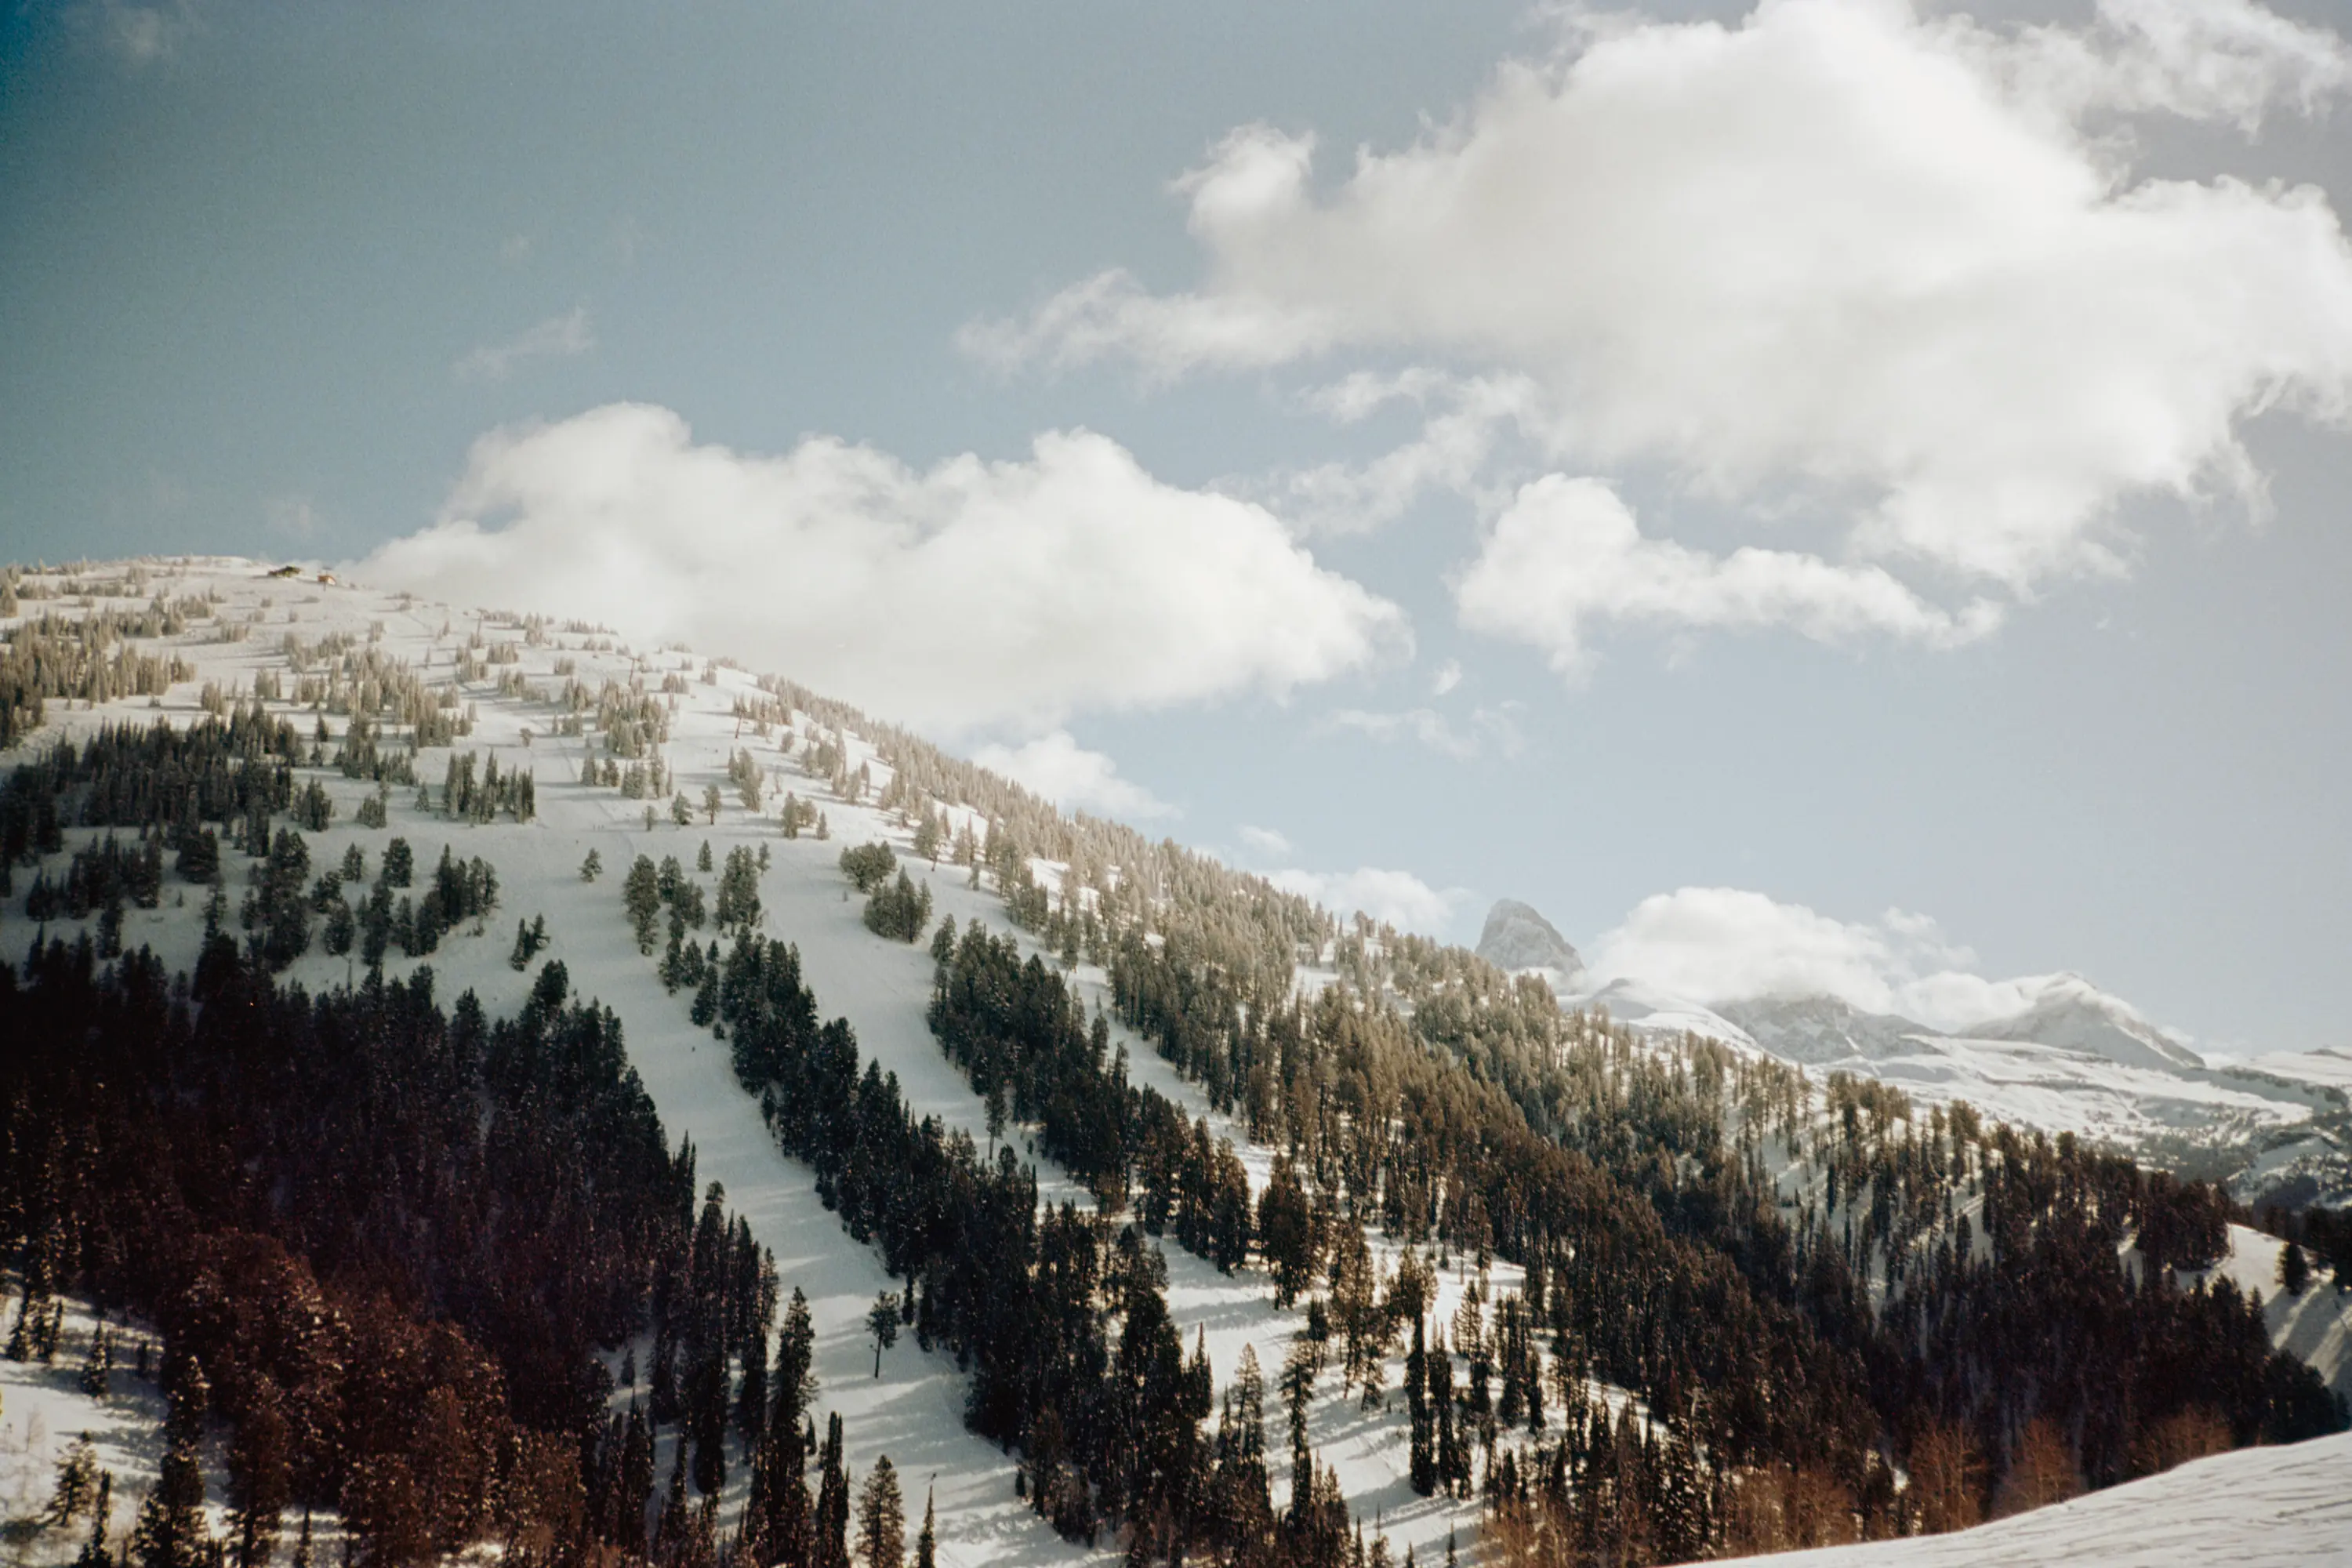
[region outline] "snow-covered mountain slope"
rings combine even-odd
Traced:
[[[510,618],[357,585],[269,578],[255,562],[203,560],[143,566],[152,593],[219,601],[173,647],[196,671],[158,699],[51,703],[33,748],[112,724],[192,723],[203,718],[205,687],[250,694],[257,681],[295,700],[307,651],[344,637],[446,680],[462,670],[469,734],[419,753],[416,776],[437,787],[452,754],[476,753],[534,775],[535,819],[468,824],[421,806],[412,787],[390,791],[386,828],[356,826],[373,784],[323,775],[336,809],[331,826],[308,836],[314,865],[331,865],[356,844],[373,868],[391,835],[407,838],[423,869],[447,846],[495,867],[500,902],[483,930],[452,930],[426,960],[387,954],[390,978],[429,963],[444,1000],[473,989],[494,1017],[519,1007],[536,973],[509,965],[514,921],[544,915],[550,941],[541,958],[564,961],[576,989],[611,1008],[670,1141],[693,1140],[700,1181],[716,1181],[775,1258],[784,1290],[803,1289],[815,1319],[818,1411],[843,1414],[850,1467],[862,1475],[887,1453],[919,1512],[925,1492],[936,1497],[941,1563],[962,1567],[1108,1559],[1111,1539],[1091,1552],[1061,1538],[1015,1494],[1015,1460],[963,1426],[969,1373],[904,1339],[875,1365],[865,1318],[877,1292],[899,1284],[818,1198],[810,1169],[782,1153],[726,1054],[637,949],[622,905],[620,878],[637,854],[694,865],[699,847],[765,848],[772,861],[758,884],[766,931],[794,943],[823,1016],[848,1019],[862,1056],[896,1078],[910,1110],[991,1143],[986,1105],[941,1051],[926,1021],[934,966],[928,952],[868,931],[837,863],[843,847],[882,839],[930,890],[937,912],[1015,936],[998,896],[968,886],[963,869],[917,858],[908,826],[871,804],[890,773],[862,737],[839,734],[847,773],[867,770],[866,805],[842,799],[813,767],[816,721],[800,713],[782,748],[735,717],[736,701],[764,698],[752,676],[679,649],[632,650],[603,629],[576,626],[533,636]],[[1476,1531],[1477,1501],[1419,1497],[1410,1488],[1402,1402],[1366,1411],[1325,1373],[1308,1436],[1365,1526],[1426,1562]],[[570,678],[589,685],[641,676],[670,709],[664,754],[677,790],[698,803],[715,785],[724,800],[716,820],[677,826],[663,798],[639,801],[585,780],[597,738],[562,733],[562,711],[542,698]],[[1221,1389],[1253,1349],[1270,1389],[1305,1315],[1272,1308],[1270,1276],[1255,1266],[1228,1275],[1169,1242],[1167,1304],[1187,1351],[1201,1337]],[[1134,1074],[1233,1142],[1255,1189],[1264,1188],[1275,1159],[1139,1039],[1112,1022]],[[122,943],[151,946],[170,967],[192,966],[202,941],[202,894],[171,878],[160,909],[125,910]],[[354,965],[315,944],[280,977],[316,992],[346,984]],[[783,837],[777,811],[789,789],[823,806],[829,837]],[[19,894],[0,901],[0,948],[17,955],[33,936]],[[1045,1202],[1092,1203],[1085,1189],[1029,1151]],[[728,768],[740,752],[751,752],[764,784],[761,809],[745,809]],[[1450,1316],[1472,1278],[1456,1260],[1438,1275],[1436,1311]],[[1073,976],[1091,1004],[1108,1001],[1102,970],[1081,964]],[[737,1518],[750,1466],[732,1468],[721,1522]],[[1400,1250],[1375,1233],[1366,1238],[1381,1268],[1393,1269]],[[1517,1291],[1520,1271],[1497,1261],[1489,1289]],[[1270,1459],[1277,1500],[1287,1494],[1286,1447]],[[97,928],[95,917],[48,922],[52,936]],[[102,837],[96,829],[68,828],[68,853]],[[605,870],[584,886],[580,868],[593,849]],[[308,703],[278,702],[309,733]],[[1402,1352],[1386,1370],[1390,1388],[1402,1383]],[[26,615],[61,607],[28,599]]]
[[[1794,997],[1772,997],[1722,1004],[1716,1009],[1723,1017],[1741,1028],[1759,1047],[1783,1059],[1803,1065],[1844,1065],[1856,1059],[1874,1061],[1907,1053],[1918,1037],[1932,1033],[1924,1026],[1895,1015],[1867,1013],[1833,995],[1821,994]]]
[[[2184,1284],[2204,1278],[2222,1277],[2261,1303],[2273,1342],[2311,1364],[2334,1391],[2352,1398],[2352,1291],[2323,1283],[2313,1283],[2299,1294],[2287,1291],[2278,1279],[2281,1244],[2276,1238],[2234,1223],[2229,1229],[2230,1252],[2205,1275],[2182,1274]]]
[[[2249,1448],[2192,1461],[2166,1472],[2019,1516],[1946,1535],[1790,1552],[1738,1561],[1782,1568],[2173,1568],[2185,1563],[2228,1563],[2236,1568],[2307,1568],[2352,1561],[2352,1435],[2340,1435],[2286,1447]]]
[[[1761,1048],[1748,1033],[1716,1011],[1635,980],[1620,979],[1591,991],[1554,987],[1563,1007],[1605,1013],[1611,1019],[1645,1034],[1670,1036],[1686,1033],[1714,1039],[1742,1051],[1758,1051]]]
[[[153,1336],[114,1321],[107,1329],[115,1363],[96,1392],[83,1384],[98,1321],[83,1301],[68,1300],[64,1306],[62,1331],[51,1358],[16,1361],[0,1357],[0,1521],[10,1521],[10,1561],[43,1568],[72,1562],[89,1537],[87,1516],[68,1526],[37,1526],[54,1500],[58,1468],[78,1438],[88,1437],[95,1467],[114,1478],[108,1515],[114,1528],[127,1527],[152,1489],[161,1456],[164,1401],[152,1381],[135,1374],[139,1345]],[[215,1507],[215,1523],[225,1510]]]
[[[2014,1015],[1971,1024],[1966,1033],[1974,1038],[2033,1043],[2099,1056],[2128,1067],[2191,1069],[2204,1066],[2202,1059],[2176,1036],[2156,1025],[2122,1000],[2097,988],[2077,974],[2063,973],[2027,983],[2038,992],[2033,1002]]]
[[[823,1016],[848,1019],[862,1055],[896,1078],[910,1110],[990,1142],[987,1107],[941,1053],[925,1020],[933,969],[928,953],[866,931],[836,863],[843,846],[886,839],[944,914],[1008,931],[1003,905],[953,868],[926,863],[897,815],[842,796],[814,754],[818,736],[844,750],[843,773],[868,772],[866,803],[890,781],[872,745],[796,713],[782,742],[737,717],[736,703],[768,698],[751,675],[679,649],[630,650],[601,628],[523,624],[359,586],[266,578],[253,563],[147,563],[148,590],[218,601],[173,647],[195,671],[158,698],[52,705],[32,747],[110,723],[195,722],[214,694],[271,689],[307,734],[313,719],[299,685],[320,646],[344,637],[461,688],[471,732],[419,754],[418,777],[437,784],[453,754],[472,752],[533,773],[538,812],[530,823],[456,821],[395,788],[382,830],[355,826],[373,786],[324,773],[334,823],[310,837],[315,862],[331,865],[353,846],[374,866],[389,836],[404,837],[427,866],[446,844],[496,866],[502,899],[486,930],[451,931],[429,960],[443,998],[474,989],[493,1016],[512,1012],[532,980],[508,962],[512,921],[544,915],[553,957],[621,1019],[627,1050],[672,1139],[693,1138],[702,1180],[716,1180],[814,1310],[820,1410],[845,1415],[850,1464],[862,1474],[887,1452],[914,1492],[936,1495],[942,1563],[960,1565],[1102,1559],[1056,1536],[1015,1494],[1013,1460],[962,1426],[968,1376],[948,1357],[903,1342],[884,1355],[878,1378],[864,1318],[877,1291],[896,1283],[817,1198],[809,1168],[782,1155],[719,1046],[636,949],[617,886],[629,860],[751,847],[771,858],[758,885],[767,931],[793,942]],[[2220,1107],[2256,1117],[2260,1096],[2043,1046],[1902,1036],[1867,1016],[1797,1005],[1730,1017],[1621,982],[1581,1000],[1654,1032],[1709,1034],[1746,1051],[1811,1052],[1816,1066],[1855,1067],[2019,1121],[2082,1111],[2104,1089],[2115,1104],[2081,1125],[2179,1127]],[[1426,1563],[1475,1531],[1477,1504],[1415,1496],[1408,1481],[1405,1411],[1339,1398],[1327,1374],[1308,1433],[1365,1526]],[[586,777],[600,739],[570,732],[549,693],[571,679],[593,688],[606,679],[661,691],[670,734],[660,752],[685,796],[719,790],[717,818],[674,824],[664,799],[634,800]],[[1167,1305],[1188,1348],[1199,1335],[1222,1386],[1250,1350],[1271,1383],[1305,1316],[1274,1310],[1265,1272],[1246,1267],[1229,1276],[1170,1244]],[[1274,1155],[1114,1020],[1133,1075],[1233,1142],[1255,1191],[1267,1183]],[[122,938],[179,968],[194,962],[201,934],[202,898],[174,879],[156,910],[128,910]],[[2279,1333],[2305,1336],[2340,1377],[2342,1331],[2321,1323],[2308,1298]],[[776,813],[788,789],[823,807],[830,836],[783,837]],[[285,976],[315,991],[345,984],[352,964],[315,946]],[[22,896],[0,902],[0,946],[14,956],[30,937]],[[1438,1273],[1436,1315],[1449,1318],[1468,1282],[1458,1258]],[[1041,1160],[1041,1196],[1086,1202],[1083,1189]],[[1071,974],[1089,1004],[1107,1001],[1102,971],[1082,963]],[[761,782],[760,806],[745,805],[735,775],[747,755]],[[2159,1082],[2189,1107],[2169,1121],[2150,1116]],[[1287,1495],[1287,1457],[1272,1458],[1276,1499]],[[580,867],[594,850],[605,877],[583,885]],[[1517,1270],[1497,1264],[1494,1289],[1517,1289]],[[1398,1255],[1376,1232],[1368,1238],[1384,1268]],[[394,950],[385,966],[396,977],[418,966]],[[66,832],[68,851],[100,836],[78,827]],[[730,1482],[726,1518],[741,1507],[740,1481]]]
[[[2340,1097],[2352,1098],[2352,1049],[2323,1047],[2312,1051],[2270,1053],[2231,1064],[2231,1070],[2244,1074],[2274,1078],[2328,1090]]]

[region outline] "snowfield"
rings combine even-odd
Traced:
[[[2172,1568],[2188,1563],[2225,1563],[2236,1568],[2313,1568],[2352,1559],[2352,1433],[2279,1447],[2254,1447],[2192,1461],[2166,1472],[2011,1518],[1946,1535],[1789,1552],[1735,1561],[1785,1568]]]

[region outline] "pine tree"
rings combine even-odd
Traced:
[[[600,852],[593,847],[583,860],[580,871],[581,880],[593,883],[601,873],[603,867]]]
[[[626,1420],[618,1480],[616,1545],[631,1556],[643,1557],[646,1546],[646,1511],[652,1494],[655,1471],[655,1454],[651,1432],[636,1402],[632,1398]],[[306,1510],[305,1528],[306,1539],[310,1521]]]
[[[110,1374],[113,1361],[112,1341],[107,1325],[101,1321],[96,1325],[78,1382],[82,1392],[93,1397],[103,1398],[108,1392]]]
[[[53,1493],[46,1516],[54,1526],[68,1526],[93,1504],[100,1475],[93,1444],[86,1432],[70,1444],[57,1463]]]
[[[131,1556],[140,1568],[202,1568],[212,1547],[204,1519],[205,1486],[194,1441],[173,1440],[165,1449],[156,1486],[142,1510],[131,1539]]]
[[[624,892],[625,908],[633,925],[641,952],[649,954],[653,950],[656,931],[662,902],[658,878],[655,864],[648,856],[640,855],[635,858],[625,880]]]
[[[843,1458],[842,1421],[838,1413],[831,1413],[820,1456],[820,1480],[813,1527],[814,1536],[810,1556],[811,1568],[849,1568],[847,1532],[850,1510],[850,1479]]]
[[[809,1307],[803,1290],[795,1285],[786,1310],[778,1342],[770,1406],[770,1423],[795,1426],[813,1405],[819,1388],[813,1368],[814,1327]]]
[[[936,1538],[934,1507],[931,1489],[927,1488],[926,1510],[921,1528],[917,1540],[914,1568],[936,1568]]]
[[[2311,1272],[2308,1260],[2302,1247],[2292,1240],[2282,1245],[2276,1277],[2279,1283],[2289,1295],[2301,1296],[2309,1284]]]
[[[289,1431],[276,1387],[265,1380],[250,1399],[248,1407],[237,1425],[229,1464],[229,1496],[238,1568],[265,1568],[275,1550],[284,1509],[290,1500]]]
[[[1435,1491],[1436,1471],[1433,1447],[1434,1433],[1427,1399],[1427,1356],[1423,1321],[1416,1316],[1405,1371],[1410,1431],[1410,1481],[1414,1493],[1427,1497]]]
[[[110,1472],[100,1471],[96,1494],[91,1506],[91,1522],[89,1533],[75,1560],[74,1568],[112,1568],[113,1561],[107,1545],[111,1512],[112,1477]]]
[[[1312,1283],[1316,1266],[1312,1216],[1307,1196],[1288,1156],[1277,1156],[1269,1184],[1259,1202],[1256,1226],[1261,1251],[1274,1275],[1276,1307],[1286,1311]]]
[[[903,1500],[892,1463],[886,1455],[878,1457],[861,1491],[859,1509],[859,1550],[868,1568],[904,1568],[904,1536]]]
[[[900,1318],[898,1303],[892,1292],[887,1290],[879,1292],[866,1317],[866,1326],[875,1342],[876,1353],[874,1376],[878,1379],[883,1352],[896,1343]]]

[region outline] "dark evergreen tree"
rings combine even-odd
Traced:
[[[887,1455],[878,1456],[861,1489],[858,1509],[858,1551],[867,1568],[905,1568],[903,1498],[894,1468]]]

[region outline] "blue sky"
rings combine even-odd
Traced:
[[[0,23],[0,532],[14,559],[212,549],[335,561],[467,596],[596,615],[833,688],[1060,792],[1338,899],[1465,939],[1492,897],[1522,897],[1620,973],[1719,950],[1726,975],[1964,1017],[1950,980],[2077,970],[2217,1050],[2352,1041],[2336,978],[2352,944],[2344,488],[2352,368],[2352,255],[2342,236],[2352,58],[2324,5],[2172,0],[1966,7],[1835,0],[1560,12],[1517,5],[1121,8],[259,5],[22,8]]]

